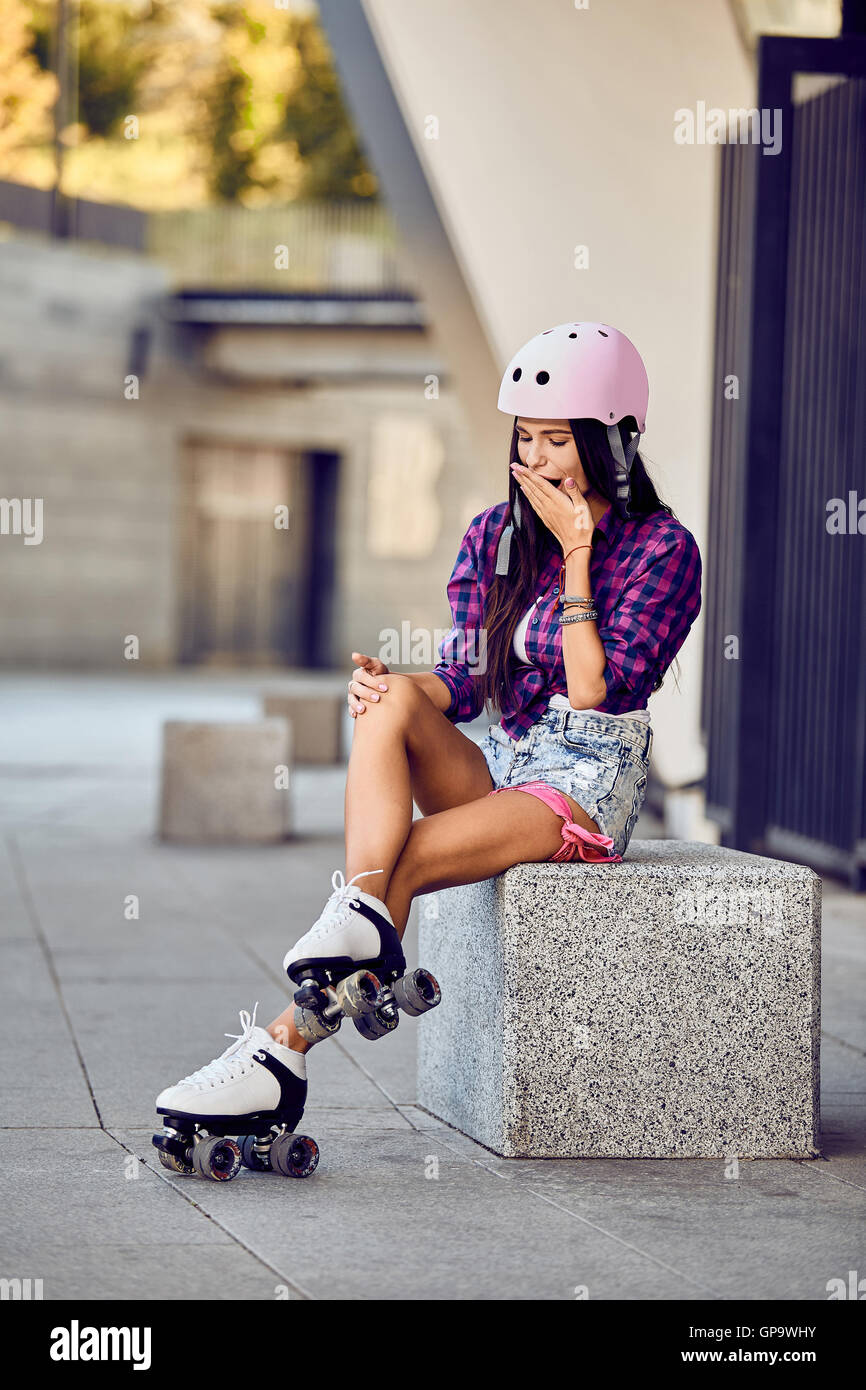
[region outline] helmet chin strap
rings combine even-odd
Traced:
[[[636,433],[628,442],[624,452],[618,425],[612,425],[607,427],[607,439],[615,461],[617,480],[617,499],[621,504],[625,516],[629,516],[630,486],[630,473],[633,461],[640,439],[640,432]]]
[[[511,545],[514,527],[510,522],[504,529],[499,541],[495,571],[496,575],[507,575],[509,566]],[[519,525],[521,520],[520,497],[516,494],[512,510],[515,525]]]

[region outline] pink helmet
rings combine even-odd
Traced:
[[[645,431],[649,379],[639,353],[626,334],[604,323],[571,322],[541,332],[522,346],[507,366],[499,389],[498,409],[515,417],[568,419],[591,418],[604,422],[617,473],[617,498],[627,516],[630,496],[629,475],[641,434]],[[510,522],[500,539],[496,573],[507,574],[513,528]],[[634,417],[638,431],[624,449],[617,424],[627,417]],[[515,523],[520,523],[519,497],[515,498]]]
[[[509,414],[531,418],[595,418],[609,426],[633,415],[639,434],[644,432],[648,399],[648,379],[641,356],[626,335],[607,324],[580,322],[561,324],[534,337],[519,350],[505,369],[499,393],[498,409]]]

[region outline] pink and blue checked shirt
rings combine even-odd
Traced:
[[[701,608],[701,559],[696,540],[681,523],[664,511],[624,520],[610,507],[595,527],[590,564],[591,591],[598,613],[597,630],[608,659],[604,674],[607,694],[597,711],[616,714],[644,708],[657,679],[670,666]],[[484,707],[473,671],[484,659],[483,604],[494,577],[498,543],[507,521],[508,502],[502,502],[477,515],[466,530],[447,589],[454,626],[438,646],[440,661],[432,668],[452,693],[447,717],[455,724],[476,719]],[[526,652],[530,665],[513,660],[516,701],[500,711],[503,731],[517,739],[542,717],[553,694],[568,695],[557,598],[563,551],[553,540],[540,570],[535,597],[540,601],[526,630]]]

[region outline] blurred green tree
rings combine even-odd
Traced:
[[[209,76],[205,98],[207,117],[202,134],[207,150],[207,181],[211,194],[220,201],[234,202],[249,189],[260,185],[255,172],[257,139],[252,114],[252,81],[244,49],[264,38],[264,26],[251,22],[245,8],[230,3],[214,6],[214,17],[226,32],[226,40],[221,44],[219,59]]]
[[[331,54],[321,27],[313,16],[295,15],[292,20],[290,40],[298,56],[298,76],[288,96],[281,134],[295,143],[304,171],[304,196],[315,199],[369,198],[377,192],[377,180],[368,167],[352,123],[347,118]]]
[[[106,137],[118,134],[125,116],[136,111],[138,95],[142,79],[152,63],[152,55],[148,50],[146,27],[123,5],[106,3],[102,0],[82,0],[80,8],[78,46],[78,118],[90,135]]]
[[[278,9],[265,0],[67,0],[77,39],[77,89],[70,109],[76,116],[65,134],[64,187],[68,194],[128,202],[143,208],[193,207],[208,203],[238,203],[259,206],[298,199],[376,199],[378,188],[343,104],[329,48],[315,13]],[[47,186],[51,176],[50,119],[53,85],[44,89],[40,107],[20,103],[5,145],[0,111],[0,175]],[[40,77],[53,84],[50,68],[57,0],[4,0],[4,31],[0,37],[0,64],[14,42],[32,83]],[[138,117],[138,131],[132,140],[125,127],[129,115]]]
[[[30,25],[31,7],[23,0],[4,0],[0,36],[0,172],[8,179],[26,178],[32,146],[42,146],[49,152],[52,135],[51,111],[57,96],[57,81],[47,72],[34,51],[34,35]]]

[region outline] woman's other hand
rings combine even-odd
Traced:
[[[357,652],[352,652],[352,658],[358,662],[348,686],[348,705],[353,718],[357,718],[366,708],[366,701],[379,701],[381,692],[387,691],[388,685],[381,678],[389,674],[389,670],[380,659]]]

